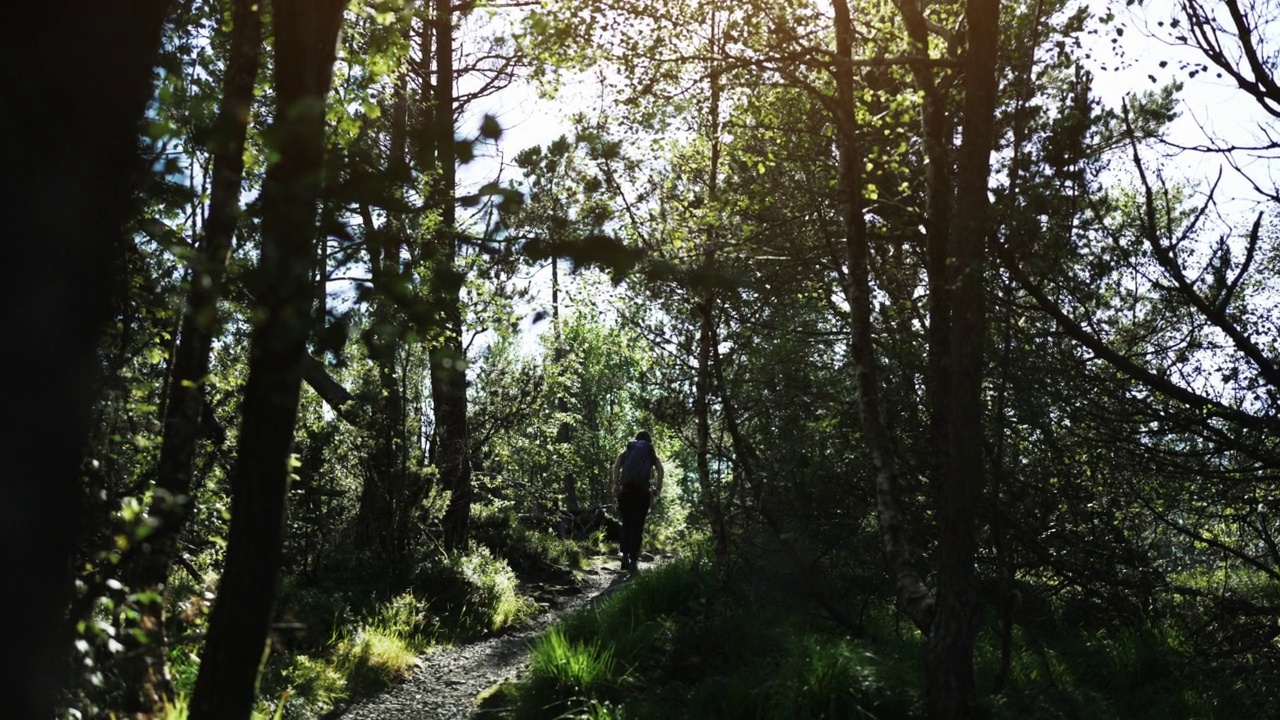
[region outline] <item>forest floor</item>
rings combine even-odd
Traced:
[[[587,568],[569,577],[567,571],[560,578],[563,582],[542,582],[524,589],[545,608],[524,625],[501,634],[469,643],[439,648],[420,658],[420,670],[380,695],[362,700],[328,715],[329,720],[457,720],[481,717],[476,704],[477,696],[499,683],[518,677],[527,667],[531,644],[549,627],[566,615],[601,599],[626,581],[630,574],[620,571],[616,557],[596,557]]]

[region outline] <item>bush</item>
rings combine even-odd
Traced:
[[[1018,628],[1014,635],[1015,649],[1010,666],[1008,691],[991,701],[996,717],[1021,718],[1084,717],[1121,720],[1131,718],[1206,718],[1235,716],[1229,694],[1196,671],[1191,658],[1175,633],[1166,629],[1142,626],[1067,630],[1042,638],[1026,628]],[[993,649],[979,647],[979,672],[984,676],[995,661]]]
[[[549,520],[547,526],[530,526],[522,522],[510,505],[474,505],[471,526],[472,538],[477,545],[485,547],[495,555],[507,558],[508,563],[516,570],[527,570],[536,568],[546,562],[567,567],[580,567],[585,556],[581,544],[561,539],[552,532]]]
[[[432,608],[449,620],[442,624],[454,629],[456,636],[463,638],[484,635],[525,621],[537,607],[531,600],[519,594],[518,581],[506,560],[495,556],[487,547],[479,546],[469,553],[449,555],[438,561],[421,566],[414,580],[414,587],[419,595],[428,598]]]

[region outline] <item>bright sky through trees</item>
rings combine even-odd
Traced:
[[[1260,129],[1273,121],[1255,101],[1212,66],[1204,70],[1205,59],[1200,50],[1187,43],[1179,0],[1160,0],[1128,4],[1114,0],[1091,0],[1100,18],[1114,12],[1114,20],[1099,29],[1087,63],[1095,73],[1095,90],[1101,101],[1109,107],[1118,108],[1126,95],[1156,89],[1177,81],[1183,86],[1177,97],[1179,114],[1164,139],[1173,146],[1203,148],[1210,144],[1252,146],[1265,142]],[[1162,171],[1169,179],[1177,178],[1201,185],[1212,183],[1220,168],[1223,174],[1217,195],[1218,202],[1247,210],[1257,199],[1247,181],[1229,167],[1224,157],[1202,152],[1177,152],[1171,147]],[[1233,157],[1247,173],[1264,170],[1271,159],[1237,151]]]

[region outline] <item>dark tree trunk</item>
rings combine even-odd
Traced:
[[[391,214],[379,227],[367,205],[361,206],[374,295],[372,305],[373,332],[366,336],[370,357],[374,363],[379,391],[367,425],[370,439],[362,458],[363,484],[358,513],[358,543],[376,554],[382,567],[399,568],[411,544],[417,505],[427,491],[422,477],[410,464],[415,454],[421,419],[415,411],[410,419],[410,389],[404,378],[415,370],[396,367],[406,343],[404,334],[398,331],[402,306],[411,303],[405,292],[413,283],[403,263],[410,233],[408,228],[417,218],[405,219],[400,212]],[[401,70],[395,86],[388,143],[389,149],[387,169],[397,201],[406,206],[404,186],[414,181],[410,160],[410,67]],[[412,22],[404,22],[401,32],[404,43],[410,42]]]
[[[928,290],[928,357],[926,377],[926,402],[929,420],[929,475],[937,480],[945,454],[943,450],[949,419],[950,350],[951,340],[951,297],[954,275],[950,262],[952,225],[951,210],[954,195],[950,167],[951,161],[952,125],[947,115],[946,88],[936,82],[933,69],[923,64],[912,65],[912,75],[922,94],[921,135],[925,158],[926,205],[925,209],[926,271]],[[922,5],[912,0],[896,0],[911,43],[912,55],[923,60],[929,57],[929,31]]]
[[[871,309],[867,231],[862,200],[862,169],[864,161],[857,147],[857,125],[854,115],[852,60],[852,26],[847,0],[834,0],[837,53],[836,69],[840,194],[846,238],[848,270],[845,289],[850,308],[850,352],[858,395],[858,406],[864,439],[870,450],[875,471],[875,487],[882,546],[894,581],[898,605],[917,627],[925,630],[932,623],[933,600],[915,568],[905,531],[905,521],[900,510],[898,470],[891,441],[881,419],[878,381],[871,332]]]
[[[190,710],[192,720],[248,718],[253,708],[257,678],[270,623],[281,560],[288,468],[310,324],[317,210],[324,151],[324,107],[330,81],[345,0],[275,0],[272,26],[275,32],[277,113],[273,134],[279,159],[269,167],[263,188],[263,246],[253,294],[259,299],[261,319],[253,327],[237,462],[232,478],[232,514],[225,569],[221,579]]]
[[[708,290],[695,305],[695,312],[699,318],[699,327],[696,383],[694,405],[697,430],[696,456],[701,508],[707,519],[714,541],[713,551],[722,571],[728,562],[729,542],[728,533],[722,511],[721,489],[712,484],[710,468],[710,402],[712,386],[712,338],[714,334],[712,307],[714,302],[714,293]]]
[[[71,646],[72,630],[65,615],[72,596],[71,559],[83,521],[78,470],[86,436],[97,340],[113,306],[114,275],[125,248],[121,229],[134,204],[134,190],[146,169],[138,150],[138,125],[152,90],[153,71],[169,0],[141,0],[125,5],[65,0],[12,6],[0,38],[10,136],[0,150],[0,165],[6,174],[3,197],[8,259],[18,271],[9,279],[9,328],[16,343],[9,355],[11,376],[20,379],[10,405],[22,414],[4,434],[5,480],[0,486],[0,571],[21,585],[22,618],[8,627],[6,647],[19,662],[6,672],[1,690],[6,716],[20,718],[52,717],[55,693],[66,679],[60,669]]]
[[[460,342],[449,341],[445,346],[434,348],[431,352],[432,395],[435,411],[437,452],[436,461],[444,487],[452,494],[443,518],[446,548],[465,549],[469,538],[469,520],[472,495],[466,388],[466,372],[463,363],[464,354]],[[454,304],[443,313],[442,324],[453,338],[461,335],[461,313],[456,302],[457,295],[453,294]]]
[[[552,320],[555,336],[554,360],[558,371],[562,370],[566,354],[562,341],[560,319],[559,274],[559,259],[554,255],[551,260],[552,278]],[[567,464],[562,479],[562,485],[565,496],[565,508],[573,514],[581,509],[576,480],[573,472],[568,471]],[[562,419],[557,430],[557,444],[561,449],[571,442],[573,436],[572,427],[567,420]],[[556,397],[556,409],[563,419],[568,413],[568,403],[562,391]]]
[[[723,516],[722,490],[712,484],[710,468],[712,367],[712,345],[715,332],[715,318],[716,296],[713,288],[707,287],[693,307],[699,321],[694,407],[697,431],[696,456],[701,506],[707,518],[714,540],[714,552],[722,571],[728,561],[729,539]],[[708,139],[710,150],[707,184],[707,207],[718,213],[718,181],[721,147],[720,129],[721,81],[720,69],[714,66],[709,69],[709,118]],[[703,259],[703,270],[710,276],[716,264],[716,222],[709,222],[707,226]],[[720,55],[718,16],[713,9],[710,37],[712,45],[711,58]]]
[[[130,568],[126,569],[126,582],[134,593],[163,589],[178,551],[177,542],[188,518],[196,450],[201,436],[204,388],[212,342],[218,323],[218,303],[222,294],[226,265],[238,219],[245,141],[262,46],[260,10],[254,0],[233,0],[230,56],[223,85],[223,98],[212,140],[212,187],[204,237],[200,241],[178,342],[174,353],[173,378],[169,385],[159,467],[150,514],[159,524]],[[154,628],[155,634],[130,658],[131,687],[136,688],[137,711],[160,711],[164,701],[172,699],[166,672],[162,593],[141,608],[140,627]]]
[[[954,277],[950,339],[948,396],[942,399],[949,407],[942,467],[938,477],[937,610],[926,647],[927,691],[934,718],[971,718],[976,705],[973,653],[978,623],[979,602],[974,574],[978,504],[984,488],[984,419],[982,387],[985,328],[985,262],[988,227],[990,156],[993,145],[999,15],[999,0],[968,0],[966,7],[968,38],[964,69],[964,97],[961,144],[958,153],[952,261]]]
[[[450,0],[435,0],[434,7],[436,70],[434,108],[436,124],[435,144],[438,182],[435,198],[441,213],[440,229],[436,238],[436,252],[431,285],[438,323],[435,329],[438,337],[430,352],[430,368],[435,421],[436,463],[443,485],[452,494],[443,519],[446,548],[465,549],[469,538],[469,520],[471,505],[471,477],[466,386],[466,357],[462,342],[462,317],[460,294],[464,276],[457,268],[456,214],[454,197],[456,172],[455,151],[452,5]]]
[[[376,407],[371,408],[366,428],[370,439],[362,456],[363,482],[357,519],[358,542],[387,564],[382,567],[397,567],[409,543],[407,520],[421,495],[409,487],[407,410],[402,379],[395,365],[404,339],[398,331],[397,302],[402,299],[404,278],[401,268],[401,254],[404,247],[403,224],[395,216],[378,227],[368,207],[361,207],[374,294],[372,305],[372,331],[366,335],[366,345],[375,370],[378,389]],[[393,123],[390,145],[403,151],[405,144],[399,124]],[[388,164],[393,168],[408,163],[403,157],[398,161],[393,157]]]

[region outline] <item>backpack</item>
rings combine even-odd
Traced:
[[[625,491],[648,487],[653,461],[653,451],[651,443],[641,440],[633,440],[628,442],[627,447],[623,454],[622,464],[620,470],[620,482]]]

